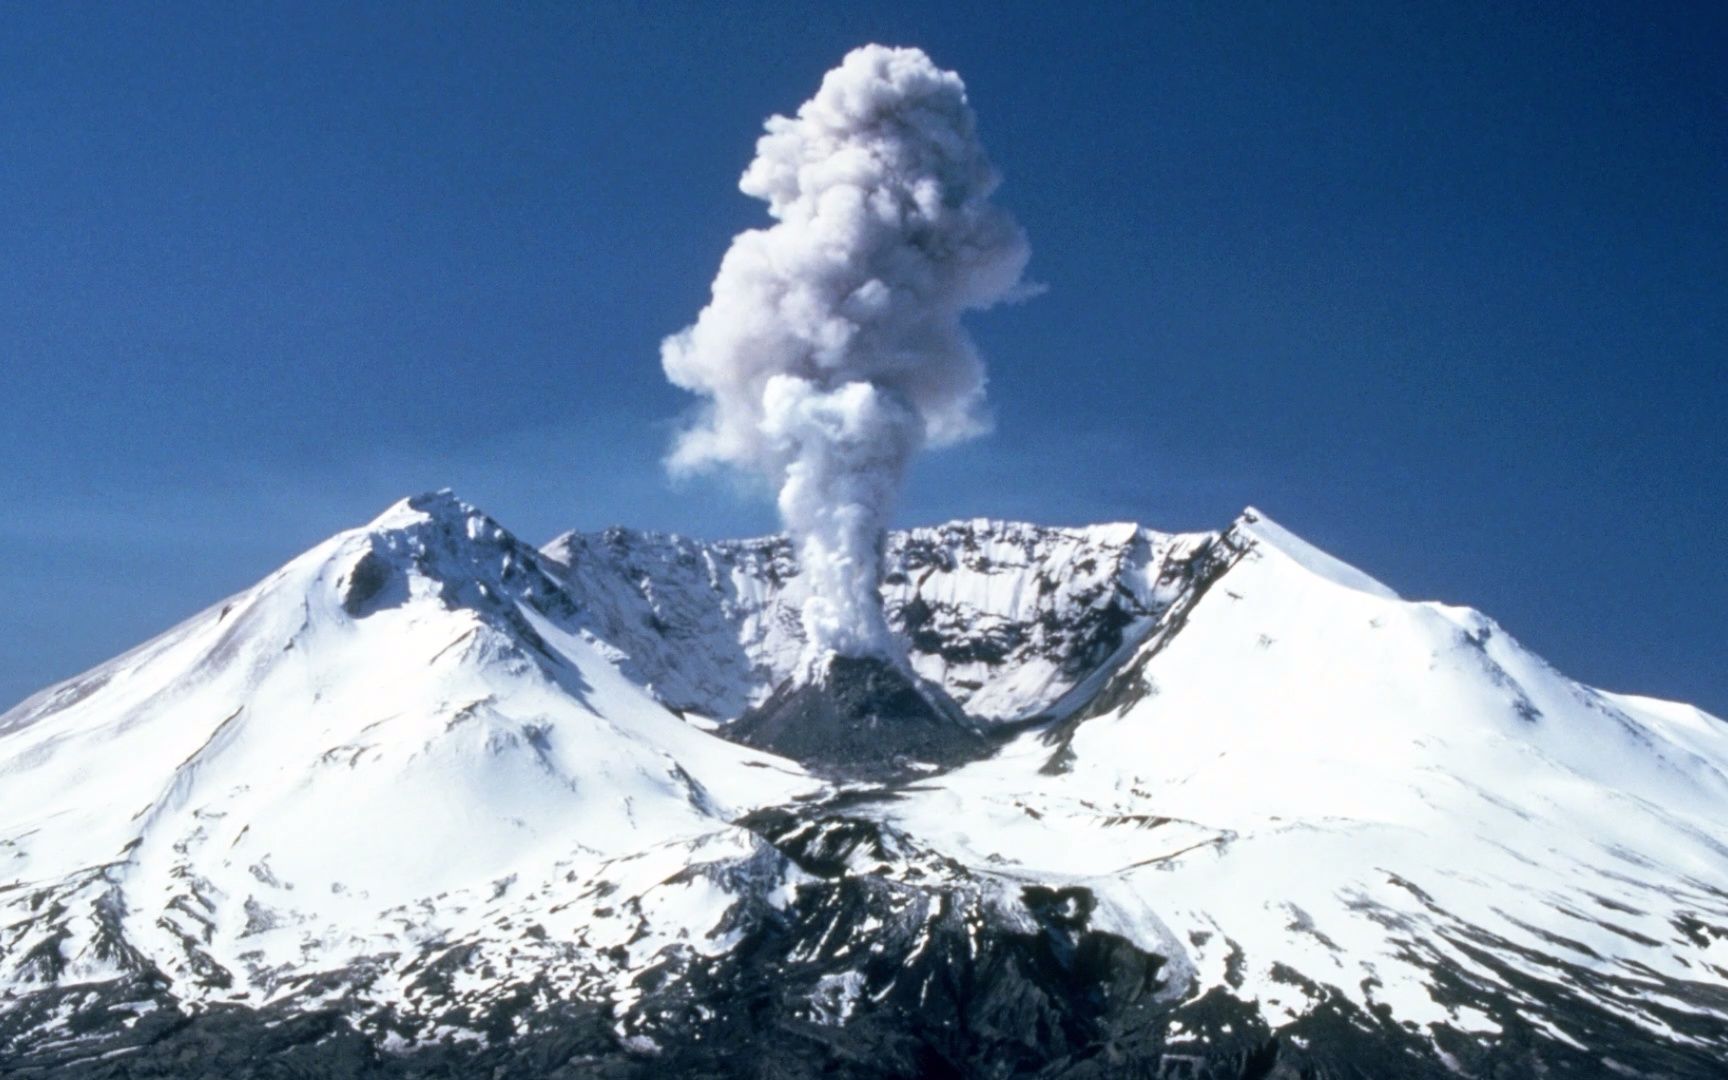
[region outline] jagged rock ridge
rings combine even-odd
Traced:
[[[986,724],[1020,720],[1051,707],[1184,592],[1190,575],[1189,563],[1208,536],[1162,534],[1127,524],[1072,529],[976,520],[889,534],[883,595],[891,626],[905,641],[916,674],[942,687],[973,718]],[[792,551],[785,538],[713,542],[614,528],[598,534],[565,534],[546,547],[545,554],[583,603],[585,623],[596,638],[619,652],[625,667],[673,708],[729,720],[762,701],[794,675],[804,648]]]

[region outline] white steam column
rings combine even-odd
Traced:
[[[1000,181],[976,136],[975,119],[959,76],[940,69],[920,50],[869,45],[851,52],[793,117],[773,116],[739,187],[766,202],[775,224],[736,235],[713,283],[711,299],[694,324],[663,342],[662,361],[670,381],[707,399],[668,459],[677,473],[726,466],[764,477],[777,487],[779,512],[799,548],[808,672],[835,656],[905,662],[888,631],[880,600],[881,542],[907,466],[916,451],[972,437],[986,429],[983,362],[960,321],[962,313],[1016,297],[1029,253],[1024,234],[1010,216],[988,200]]]

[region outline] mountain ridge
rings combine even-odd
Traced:
[[[561,537],[538,552],[447,491],[407,499],[163,635],[0,715],[0,1066],[25,1075],[188,1075],[193,1047],[236,1077],[298,1067],[329,1075],[405,1076],[492,1069],[499,1075],[1122,1075],[1494,1075],[1497,1070],[1711,1077],[1728,1035],[1728,724],[1690,707],[1594,690],[1563,678],[1478,611],[1405,600],[1251,509],[1216,534],[956,522],[889,538],[883,597],[915,668],[994,731],[990,751],[902,783],[840,782],[725,738],[727,722],[768,697],[799,649],[791,551],[772,539],[716,545],[621,531]]]

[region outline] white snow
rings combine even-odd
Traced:
[[[264,1001],[297,992],[305,976],[365,960],[379,969],[368,994],[404,1008],[435,1007],[420,980],[428,964],[455,964],[460,995],[541,974],[572,992],[632,1000],[632,975],[668,951],[721,952],[733,944],[721,918],[745,890],[784,907],[805,879],[737,818],[826,789],[796,764],[725,741],[711,729],[773,688],[801,650],[788,549],[773,540],[713,544],[623,532],[561,538],[540,556],[447,493],[410,500],[306,553],[262,582],[124,656],[0,715],[0,993],[119,975],[114,933],[161,965],[182,998]],[[1686,919],[1728,925],[1728,725],[1689,706],[1593,690],[1564,678],[1475,610],[1408,601],[1251,511],[1223,535],[1169,536],[1126,524],[1070,530],[970,521],[893,537],[886,594],[897,630],[922,617],[940,647],[913,648],[913,664],[988,719],[1077,713],[1065,728],[1027,730],[995,755],[863,808],[935,854],[907,853],[921,880],[940,880],[942,855],[991,888],[1000,918],[1015,920],[1019,885],[1086,885],[1098,899],[1093,922],[1163,954],[1172,998],[1221,986],[1281,1025],[1316,1004],[1284,971],[1419,1026],[1494,1034],[1492,1017],[1435,998],[1433,969],[1497,980],[1464,942],[1539,980],[1567,980],[1557,960],[1600,972],[1728,985],[1728,938],[1688,936]],[[844,1023],[863,984],[837,977],[811,1003],[817,1020]],[[1657,995],[1596,1003],[1665,1032],[1651,1007],[1689,1008]],[[58,934],[58,975],[29,957]],[[1197,559],[1229,556],[1220,577],[1201,582]]]
[[[1728,725],[1690,709],[1604,695],[1563,679],[1477,612],[1401,601],[1386,588],[1304,545],[1256,513],[1235,530],[1247,554],[1207,591],[1178,635],[1146,645],[1145,697],[1075,729],[1067,773],[1040,772],[1056,751],[1040,733],[1028,733],[995,758],[957,770],[881,811],[897,826],[971,867],[1023,880],[1085,883],[1106,900],[1109,923],[1150,948],[1183,953],[1199,989],[1224,983],[1224,953],[1241,948],[1246,982],[1235,992],[1280,1021],[1311,1004],[1272,973],[1281,964],[1362,1004],[1387,1003],[1400,1019],[1480,1031],[1485,1021],[1435,1003],[1428,989],[1431,965],[1475,966],[1443,932],[1465,923],[1542,953],[1556,949],[1545,933],[1580,943],[1569,962],[1635,976],[1643,965],[1674,978],[1728,981],[1721,967],[1708,976],[1673,921],[1690,911],[1719,926],[1728,913],[1719,885],[1728,879]]]
[[[791,762],[743,748],[684,723],[554,618],[508,593],[505,569],[514,558],[494,524],[448,497],[395,507],[371,525],[325,543],[220,608],[81,680],[101,687],[77,701],[76,687],[1,722],[0,925],[16,924],[36,890],[62,891],[82,911],[115,890],[127,940],[163,962],[170,976],[197,978],[187,943],[239,977],[231,995],[272,988],[311,957],[319,967],[472,929],[482,921],[492,883],[510,878],[517,893],[592,880],[615,858],[674,849],[681,868],[691,846],[724,835],[729,857],[747,856],[758,842],[729,821],[757,805],[782,802],[821,787]],[[383,553],[393,576],[380,595],[387,605],[356,617],[343,609],[343,586],[363,558]],[[95,923],[86,917],[61,949],[79,978],[113,973],[94,958]],[[24,950],[0,929],[0,977]]]

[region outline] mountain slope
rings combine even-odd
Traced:
[[[704,848],[748,855],[758,843],[729,819],[817,786],[790,763],[753,752],[688,726],[619,674],[587,642],[565,629],[573,606],[532,553],[479,513],[443,495],[404,502],[367,527],[323,544],[255,587],[150,644],[5,715],[0,771],[9,810],[0,834],[0,977],[19,987],[110,978],[149,970],[191,996],[257,1002],[296,992],[307,973],[420,952],[454,938],[486,937],[492,902],[509,894],[514,915],[564,902],[567,883],[588,881],[614,859],[649,860],[669,846],[678,869]]]
[[[1101,923],[1139,942],[1175,941],[1201,987],[1225,988],[1276,1025],[1337,1001],[1441,1036],[1544,1037],[1602,1050],[1604,1030],[1621,1029],[1622,1065],[1637,1065],[1645,1035],[1698,1049],[1701,1061],[1728,1046],[1728,815],[1728,728],[1699,714],[1605,695],[1563,679],[1476,611],[1400,601],[1390,591],[1251,514],[1221,540],[1233,554],[1173,636],[1148,642],[1113,678],[1089,715],[1063,730],[1024,736],[995,759],[962,768],[898,802],[891,820],[956,860],[1029,881],[1083,884],[1098,896]]]
[[[1071,529],[970,521],[890,537],[885,600],[917,671],[997,731],[971,762],[909,783],[833,785],[793,762],[727,741],[724,723],[767,699],[798,657],[795,566],[782,540],[709,543],[623,531],[562,537],[538,554],[447,493],[411,499],[149,644],[0,717],[0,1071],[67,1075],[259,1075],[846,1075],[869,1076],[1719,1075],[1728,1024],[1728,725],[1686,706],[1594,691],[1563,678],[1476,611],[1407,601],[1250,511],[1223,533],[1172,537],[1129,525]]]

